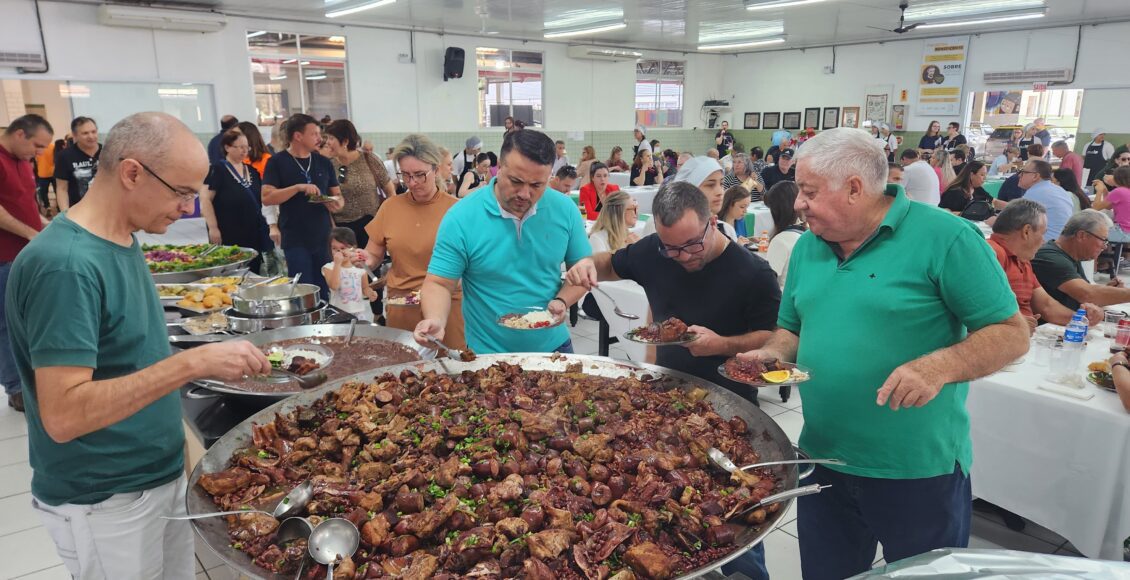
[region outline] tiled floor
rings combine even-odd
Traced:
[[[63,580],[69,577],[55,552],[53,544],[30,506],[30,469],[28,462],[26,427],[23,417],[0,402],[0,579],[43,580]],[[1029,522],[1024,533],[1013,532],[1004,526],[1002,520],[993,513],[975,512],[971,548],[1003,548],[1050,554],[1077,555],[1068,543],[1055,533]],[[795,512],[790,510],[779,527],[765,539],[768,569],[775,580],[800,579],[800,567]],[[774,392],[763,392],[761,409],[770,415],[795,442],[802,427],[801,398],[796,394],[784,404]],[[197,580],[234,580],[239,578],[199,541],[197,547]],[[597,324],[582,320],[573,330],[574,342],[578,354],[595,354],[597,349]],[[613,345],[609,355],[626,360],[624,352]],[[881,551],[876,554],[877,564],[883,564]]]

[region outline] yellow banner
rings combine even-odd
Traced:
[[[961,92],[961,87],[939,87],[937,88],[924,88],[920,90],[920,96],[960,96]]]
[[[925,62],[959,61],[964,61],[964,52],[954,54],[942,54],[930,55],[925,57]]]

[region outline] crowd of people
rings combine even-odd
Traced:
[[[0,376],[12,405],[27,411],[34,502],[73,576],[139,577],[144,569],[191,575],[193,544],[188,524],[161,518],[184,514],[183,442],[177,389],[195,378],[235,380],[271,370],[262,351],[239,339],[171,355],[161,307],[133,232],[161,233],[199,202],[211,242],[252,246],[268,257],[280,247],[289,274],[319,284],[331,303],[368,321],[380,315],[378,289],[391,298],[419,293],[420,307],[389,309],[383,324],[410,331],[420,345],[468,347],[477,353],[573,352],[567,326],[518,331],[496,323],[500,315],[535,307],[559,321],[603,281],[634,280],[644,288],[654,321],[677,316],[699,337],[685,346],[658,347],[653,362],[722,385],[757,405],[756,391],[718,375],[726,358],[794,361],[813,371],[804,393],[802,447],[813,456],[841,458],[846,466],[818,466],[810,481],[833,487],[799,500],[797,523],[805,578],[844,578],[870,569],[879,541],[889,562],[969,541],[971,509],[969,417],[964,405],[969,381],[995,372],[1027,352],[1029,333],[1040,320],[1061,323],[1080,307],[1095,321],[1103,306],[1130,301],[1130,288],[1088,281],[1079,263],[1099,257],[1130,213],[1130,153],[1118,153],[1092,208],[1076,207],[1065,183],[1077,170],[1071,162],[1056,174],[1035,142],[1017,174],[1023,196],[1000,205],[989,241],[966,223],[973,202],[991,214],[999,202],[982,191],[989,165],[972,159],[945,184],[930,162],[958,137],[934,134],[892,168],[890,145],[881,146],[864,130],[841,128],[740,153],[725,126],[706,155],[660,153],[639,127],[630,166],[616,147],[605,164],[587,147],[575,168],[561,143],[514,123],[493,159],[473,137],[454,155],[424,135],[409,134],[389,152],[389,171],[349,122],[294,115],[278,128],[279,144],[267,146],[255,126],[224,118],[225,129],[205,148],[179,120],[161,113],[138,113],[119,122],[107,133],[101,161],[82,182],[80,154],[95,158],[103,148],[82,131],[94,121],[76,119],[74,157],[56,157],[54,169],[79,181],[63,186],[68,210],[48,222],[32,161],[51,147],[54,130],[41,116],[16,119],[0,139],[0,293]],[[614,169],[658,185],[650,219],[638,234],[639,205],[607,180]],[[764,199],[776,224],[762,259],[741,219],[753,199]],[[760,545],[724,569],[768,578]],[[73,538],[82,550],[68,551],[59,538]],[[145,545],[137,559],[113,557]],[[580,180],[580,205],[566,195]],[[902,188],[887,183],[901,171]],[[579,210],[595,222],[589,232]]]

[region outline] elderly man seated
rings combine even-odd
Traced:
[[[1043,243],[1043,236],[1047,228],[1046,208],[1036,202],[1025,199],[1018,199],[1009,203],[996,218],[991,236],[988,241],[1003,269],[1017,300],[1019,308],[1033,333],[1040,320],[1066,326],[1075,312],[1056,301],[1041,287],[1033,270],[1031,261]],[[1084,303],[1091,325],[1098,324],[1103,318],[1103,310],[1093,304]]]
[[[1058,238],[1047,242],[1040,248],[1031,262],[1039,283],[1053,299],[1072,310],[1077,310],[1082,302],[1103,306],[1130,302],[1130,288],[1125,288],[1117,276],[1105,285],[1091,283],[1084,274],[1081,262],[1096,259],[1107,246],[1107,237],[1112,223],[1109,217],[1096,210],[1088,209],[1075,214],[1067,222]]]

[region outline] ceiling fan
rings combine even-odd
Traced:
[[[899,5],[900,13],[899,23],[897,27],[893,29],[888,29],[872,26],[868,26],[869,28],[902,34],[913,30],[925,22],[917,22],[909,24],[905,24],[905,12],[909,5],[908,0],[902,0]]]

